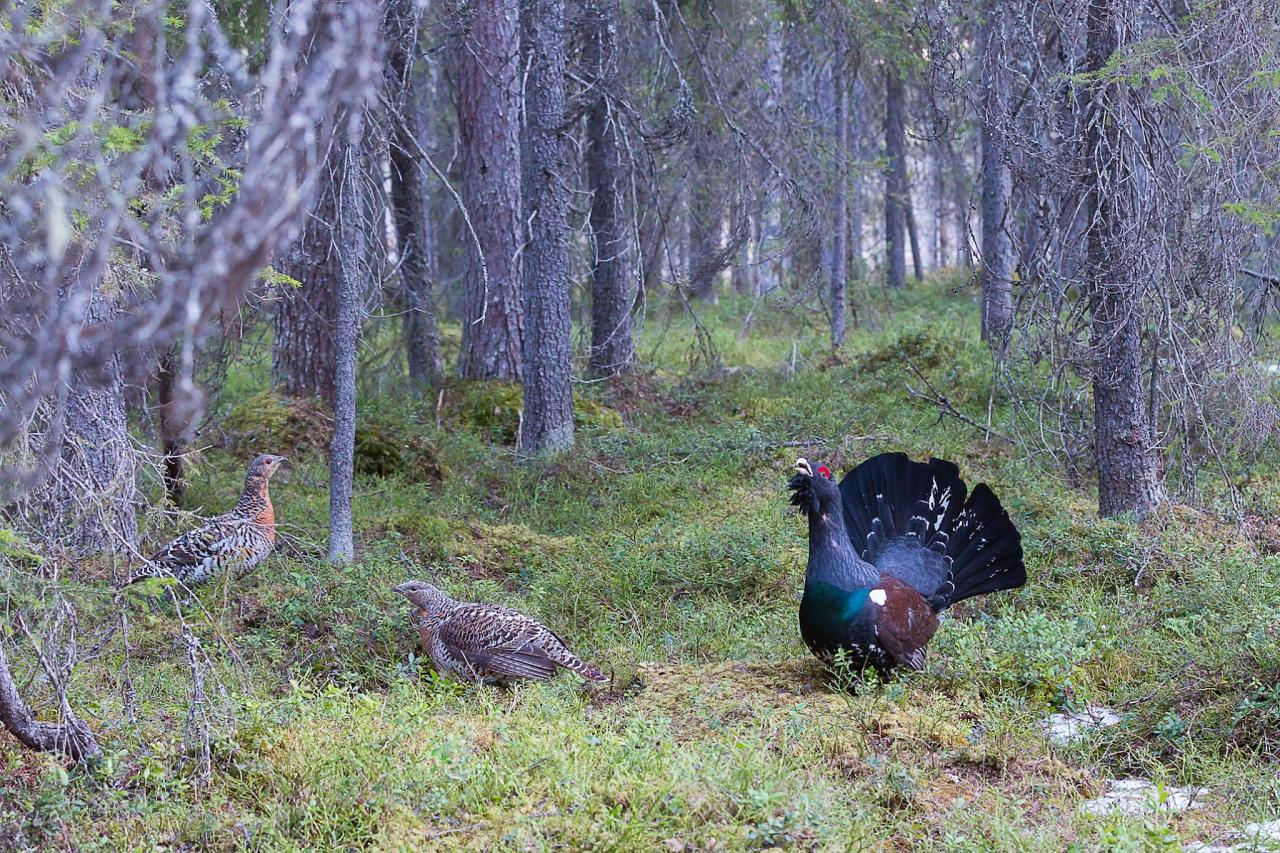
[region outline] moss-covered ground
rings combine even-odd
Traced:
[[[190,649],[171,610],[129,604],[128,660],[120,634],[75,670],[71,700],[101,736],[109,758],[92,772],[69,770],[0,736],[0,849],[483,849],[732,850],[758,848],[1008,850],[1174,849],[1280,813],[1280,562],[1274,525],[1280,490],[1273,459],[1256,466],[1241,497],[1250,523],[1242,528],[1217,513],[1214,483],[1201,483],[1202,508],[1168,507],[1144,522],[1098,520],[1090,487],[1074,489],[1053,469],[907,396],[909,357],[961,411],[985,422],[991,388],[989,355],[977,339],[973,294],[942,278],[911,288],[834,359],[825,346],[821,315],[759,307],[745,341],[737,334],[749,306],[729,299],[704,316],[724,367],[709,369],[686,319],[652,310],[641,346],[644,374],[578,387],[578,450],[551,464],[519,464],[510,445],[518,425],[518,390],[451,382],[421,400],[371,382],[361,403],[361,468],[356,490],[357,563],[337,570],[322,561],[328,502],[323,413],[269,396],[261,358],[235,365],[191,473],[190,509],[212,515],[233,503],[247,459],[256,451],[291,455],[272,490],[286,544],[252,576],[201,593],[184,612],[205,665],[201,713],[191,726]],[[1024,533],[1029,586],[958,607],[934,638],[927,669],[880,685],[828,674],[809,659],[795,625],[806,551],[804,523],[788,511],[784,484],[797,454],[843,469],[889,448],[954,459],[970,483],[989,481]],[[505,691],[438,679],[419,655],[407,605],[390,587],[409,576],[433,580],[460,597],[494,600],[538,616],[614,677],[607,689],[591,691],[569,676]],[[1205,787],[1201,809],[1134,817],[1085,815],[1079,806],[1114,777]],[[1124,721],[1066,748],[1049,744],[1037,726],[1046,713],[1090,705],[1114,707]],[[115,617],[104,566],[75,566],[69,580],[85,637],[100,637]],[[190,521],[150,515],[147,539],[158,544]],[[10,574],[38,593],[42,582],[21,559]],[[211,731],[206,775],[193,730]],[[36,677],[23,684],[38,707],[49,698]],[[993,421],[1006,430],[1007,402],[996,394]]]

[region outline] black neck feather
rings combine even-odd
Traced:
[[[879,574],[875,568],[858,556],[853,547],[846,528],[841,508],[837,505],[833,508],[825,507],[817,512],[809,513],[809,557],[806,574],[806,581],[821,581],[849,589],[854,589],[873,585],[879,580]]]

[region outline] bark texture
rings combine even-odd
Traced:
[[[996,351],[1003,351],[1007,343],[1013,316],[1012,278],[1014,269],[1013,247],[1009,235],[1008,220],[1012,183],[1007,155],[1001,135],[1007,122],[1010,86],[1003,47],[1007,34],[1005,30],[1005,6],[1003,0],[988,0],[981,30],[981,74],[983,98],[981,111],[982,205],[981,335]]]
[[[179,416],[175,384],[178,379],[177,352],[171,349],[160,360],[157,371],[157,383],[158,411],[163,458],[162,463],[162,472],[166,498],[170,505],[180,507],[184,504],[186,488],[184,453],[187,439],[187,420]]]
[[[768,294],[782,284],[782,260],[785,248],[782,225],[782,195],[778,181],[765,163],[761,168],[759,180],[764,187],[761,209],[756,218],[757,237],[755,254],[758,267],[755,278],[757,294]],[[767,22],[764,76],[766,83],[766,96],[762,109],[772,128],[780,132],[783,125],[782,106],[785,82],[784,71],[784,51],[781,19],[771,16]]]
[[[477,0],[466,4],[456,50],[456,107],[459,120],[461,192],[476,237],[467,236],[467,266],[464,278],[463,328],[458,373],[466,378],[520,381],[523,363],[523,317],[519,245],[521,240],[520,83],[518,76],[519,48],[519,0]]]
[[[833,195],[833,239],[830,285],[831,314],[830,329],[832,347],[838,348],[844,345],[846,330],[846,288],[848,273],[849,176],[848,172],[849,132],[848,112],[849,98],[846,80],[846,38],[841,33],[837,38],[833,75],[834,97],[834,131],[833,146],[837,156],[836,185]]]
[[[899,288],[905,287],[906,267],[906,208],[907,178],[905,154],[905,101],[904,84],[896,69],[888,68],[885,73],[885,108],[884,127],[886,164],[884,206],[887,282],[888,287]]]
[[[850,236],[849,241],[849,271],[855,279],[860,280],[865,277],[867,270],[864,256],[865,202],[865,182],[862,172],[862,163],[866,158],[863,138],[867,107],[867,89],[860,75],[855,75],[851,85],[849,128],[850,155],[859,167],[848,176],[851,183],[849,199]],[[852,306],[856,318],[857,306]]]
[[[586,119],[588,180],[592,193],[590,220],[593,243],[590,375],[600,377],[631,371],[634,363],[631,310],[633,300],[632,237],[626,214],[626,176],[618,122],[620,118],[612,113],[609,97],[617,88],[618,38],[618,0],[588,0],[584,4],[583,61],[593,86]]]
[[[914,204],[910,194],[910,183],[904,180],[904,187],[906,187],[904,208],[913,268],[913,273],[916,280],[922,280],[924,276],[924,266],[918,226]]]
[[[688,273],[691,293],[695,298],[714,302],[717,298],[716,284],[728,260],[721,257],[720,239],[724,209],[722,202],[724,191],[717,178],[716,160],[719,138],[711,97],[702,74],[697,72],[697,58],[691,55],[688,59],[694,101],[698,114],[694,128],[687,175],[688,199]],[[705,57],[710,43],[711,27],[702,17],[714,15],[715,7],[713,1],[698,5],[686,13],[693,26],[690,49]]]
[[[1122,127],[1127,118],[1124,89],[1103,79],[1094,84],[1091,109],[1085,134],[1086,205],[1089,219],[1086,237],[1087,262],[1084,277],[1092,314],[1091,341],[1096,361],[1093,379],[1095,414],[1095,447],[1099,485],[1099,511],[1104,517],[1130,512],[1142,518],[1164,498],[1157,453],[1144,402],[1140,293],[1125,261],[1125,231],[1123,193],[1132,192],[1127,142]],[[1092,74],[1100,73],[1119,46],[1125,23],[1119,0],[1090,0],[1087,22],[1086,71]]]
[[[26,501],[25,510],[32,533],[46,543],[59,545],[81,555],[109,551],[129,556],[137,549],[138,535],[135,510],[138,499],[136,484],[137,461],[129,435],[125,407],[123,372],[118,352],[99,350],[99,363],[94,369],[75,371],[66,381],[65,425],[60,437],[51,432],[50,440],[61,439],[58,459],[45,483]],[[88,297],[84,315],[85,325],[107,322],[117,313],[116,299],[98,290]]]
[[[719,200],[721,191],[712,175],[714,158],[715,134],[703,117],[694,131],[694,140],[690,157],[688,224],[689,246],[688,272],[691,292],[695,298],[714,302],[717,298],[716,285],[723,267],[720,257],[720,233],[723,210]]]
[[[360,184],[357,180],[359,145],[350,145],[336,153],[342,159],[333,173],[342,201],[339,206],[337,224],[340,239],[334,344],[334,391],[333,396],[334,430],[330,452],[330,507],[328,560],[335,565],[350,563],[354,557],[353,532],[353,492],[356,403],[356,368],[360,323],[359,283],[365,260],[365,212]]]
[[[396,233],[400,283],[404,305],[403,332],[410,378],[415,388],[419,390],[437,381],[443,372],[433,283],[436,273],[429,196],[421,155],[430,142],[419,104],[418,77],[414,70],[419,26],[413,0],[388,0],[385,22],[387,41],[386,66],[387,97],[391,122],[390,146],[391,182],[390,196]]]
[[[336,139],[318,181],[316,205],[305,221],[301,234],[282,264],[282,271],[298,282],[300,286],[286,289],[276,306],[273,347],[273,384],[285,394],[297,397],[318,397],[332,404],[334,397],[335,338],[341,270],[336,231],[339,212],[339,188],[341,184],[341,157],[333,152],[343,146]]]
[[[522,48],[527,75],[522,145],[524,221],[527,227],[523,255],[523,291],[525,322],[523,386],[524,398],[522,449],[531,456],[553,453],[571,448],[574,442],[573,403],[571,380],[570,294],[567,236],[567,170],[564,151],[565,101],[565,41],[563,0],[523,0],[521,12]]]

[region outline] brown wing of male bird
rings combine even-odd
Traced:
[[[925,657],[924,649],[939,626],[938,619],[931,605],[910,585],[896,578],[883,575],[876,587],[884,591],[884,604],[873,603],[876,607],[875,628],[882,645],[899,664],[918,670],[923,668]]]
[[[545,680],[552,678],[559,666],[577,671],[592,670],[585,676],[597,680],[604,677],[573,655],[556,635],[540,623],[508,609],[495,606],[467,605],[440,626],[437,637],[449,653],[463,661],[475,674],[491,677]]]

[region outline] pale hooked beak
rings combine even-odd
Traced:
[[[813,477],[813,470],[811,465],[808,460],[803,457],[801,457],[796,460],[794,468],[797,472],[806,476]]]

